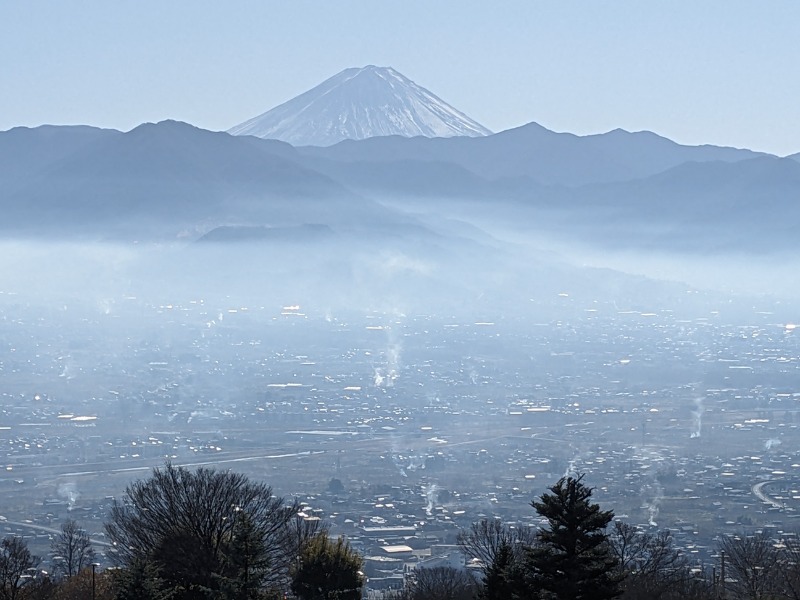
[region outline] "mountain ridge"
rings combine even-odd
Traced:
[[[688,161],[704,161],[723,160],[730,162],[769,155],[748,150],[713,146],[685,146],[652,132],[627,132],[620,130],[586,136],[552,131],[535,122],[483,137],[422,138],[377,137],[360,140],[345,140],[329,147],[303,147],[297,149],[302,155],[343,161],[388,162],[402,160],[421,160],[455,164],[489,180],[526,177],[545,185],[565,185],[573,187],[591,183],[602,183],[635,179],[650,176]]]
[[[0,209],[5,216],[1,230],[6,233],[79,234],[122,234],[174,237],[179,230],[210,227],[231,222],[248,222],[290,226],[304,221],[303,212],[310,212],[334,222],[350,222],[350,217],[339,217],[345,207],[364,218],[376,221],[391,217],[385,208],[350,191],[328,177],[287,157],[295,150],[281,142],[231,136],[223,132],[213,132],[175,121],[143,124],[126,133],[101,137],[90,144],[76,145],[73,152],[37,169],[10,193],[0,198]]]
[[[141,125],[126,133],[65,127],[0,132],[0,149],[16,166],[0,173],[3,234],[97,236],[184,239],[220,226],[289,227],[315,222],[366,240],[372,236],[410,240],[408,227],[419,215],[451,210],[461,220],[469,213],[508,227],[569,236],[596,240],[601,244],[690,249],[759,248],[767,236],[771,247],[790,248],[796,244],[790,225],[800,216],[800,207],[793,200],[800,185],[800,164],[795,160],[728,148],[682,146],[655,134],[618,131],[586,137],[552,132],[537,124],[483,138],[378,138],[345,142],[326,148],[296,148],[284,142],[203,130],[183,122],[168,121]],[[554,162],[558,166],[543,183],[537,176]],[[608,164],[616,165],[616,180],[605,169]],[[276,237],[281,229],[270,229],[265,237]],[[263,231],[238,229],[239,236]],[[514,154],[518,160],[502,162]]]

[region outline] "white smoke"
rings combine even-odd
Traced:
[[[63,356],[59,356],[57,360],[62,361],[62,371],[58,377],[65,378],[70,381],[75,378],[74,372],[75,370],[74,365],[74,361],[70,355]]]
[[[772,439],[768,439],[765,443],[765,450],[770,450],[775,446],[782,444],[781,440],[774,438],[770,438]]]
[[[399,376],[400,362],[402,351],[402,345],[398,342],[394,340],[394,335],[391,328],[387,327],[388,342],[386,350],[384,354],[385,364],[381,367],[374,367],[373,383],[375,387],[393,387],[395,382]]]
[[[634,448],[630,456],[631,461],[637,463],[636,469],[642,474],[642,484],[640,492],[642,499],[642,509],[646,512],[648,523],[651,527],[657,527],[657,520],[664,495],[664,490],[659,479],[659,473],[664,467],[668,460],[663,450],[656,448],[643,446],[639,448]]]
[[[427,515],[432,515],[433,510],[437,500],[438,492],[438,486],[435,484],[430,484],[423,487],[423,492],[425,496],[426,500],[426,504],[425,509]]]
[[[408,476],[405,470],[404,456],[401,453],[398,443],[394,436],[391,436],[391,451],[390,455],[393,463],[398,470],[399,473],[404,477]]]
[[[387,349],[386,355],[387,359],[386,372],[386,383],[387,387],[391,387],[394,385],[394,381],[398,378],[398,373],[400,364],[401,346],[399,343],[391,343]]]
[[[66,482],[68,483],[63,483],[58,486],[57,491],[58,496],[64,498],[68,503],[68,510],[72,511],[76,504],[80,496],[79,491],[78,493],[76,483],[72,482]]]
[[[388,255],[382,255],[380,263],[380,268],[384,277],[389,278],[393,277],[398,274],[406,272],[411,272],[426,275],[432,272],[432,265],[403,254],[392,254]]]
[[[405,466],[406,471],[424,470],[426,463],[426,457],[422,455],[412,455],[408,457],[408,463],[406,467]]]
[[[580,455],[576,455],[573,459],[571,459],[565,471],[563,476],[564,478],[571,477],[575,477],[577,474],[576,464],[580,457]]]
[[[647,495],[652,495],[652,498],[647,502],[648,524],[653,527],[657,527],[656,519],[658,516],[661,502],[663,498],[663,488],[660,483],[656,480],[646,489]]]
[[[659,510],[659,504],[654,502],[648,508],[648,524],[653,527],[657,527],[658,523],[654,520],[657,518]]]
[[[111,314],[113,305],[114,303],[112,299],[99,299],[97,302],[98,308],[105,316]]]
[[[413,472],[419,470],[424,470],[426,466],[426,457],[423,455],[410,455],[406,456],[392,451],[391,457],[394,464],[400,474],[404,477],[408,477],[408,472]]]
[[[702,419],[704,411],[704,397],[698,397],[694,399],[695,408],[692,412],[693,420],[693,429],[690,438],[697,438],[701,437],[702,423]]]

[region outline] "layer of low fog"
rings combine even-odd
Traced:
[[[587,304],[597,302],[645,310],[653,305],[686,304],[686,293],[706,296],[714,303],[731,295],[784,300],[800,296],[800,284],[793,275],[797,260],[787,251],[765,249],[761,254],[714,246],[699,250],[680,247],[681,229],[645,232],[643,227],[609,229],[608,225],[592,227],[591,219],[571,220],[556,213],[507,205],[496,211],[484,203],[409,197],[380,200],[385,206],[406,213],[408,225],[370,232],[333,227],[300,225],[281,229],[256,227],[215,228],[205,235],[195,233],[171,242],[84,242],[18,238],[0,242],[0,292],[42,305],[72,303],[103,307],[127,297],[160,304],[192,298],[231,300],[260,305],[299,304],[323,312],[342,310],[381,310],[437,314],[460,313],[478,317],[527,313],[534,304],[541,310],[567,294]],[[651,244],[631,241],[650,234]]]

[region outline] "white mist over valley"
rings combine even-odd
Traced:
[[[800,501],[800,388],[799,287],[800,154],[784,156],[744,148],[683,144],[649,131],[612,130],[587,136],[553,131],[535,121],[495,132],[389,65],[349,68],[225,131],[211,131],[176,118],[142,123],[126,131],[89,125],[16,126],[0,133],[0,528],[4,535],[22,537],[43,557],[64,520],[78,520],[94,542],[100,572],[121,560],[104,520],[131,483],[166,465],[240,472],[295,500],[301,520],[322,523],[362,555],[366,598],[399,588],[421,564],[479,569],[459,552],[459,535],[484,518],[534,532],[547,522],[530,507],[559,478],[586,477],[596,500],[644,533],[666,532],[698,582],[720,564],[719,539],[765,532],[778,544],[794,538]]]

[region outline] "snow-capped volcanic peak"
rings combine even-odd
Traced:
[[[229,130],[232,135],[251,135],[263,138],[278,139],[297,146],[307,145],[328,146],[345,139],[360,139],[387,135],[439,137],[467,136],[474,137],[492,134],[489,130],[390,67],[378,67],[370,65],[363,68],[348,68],[299,96]]]

